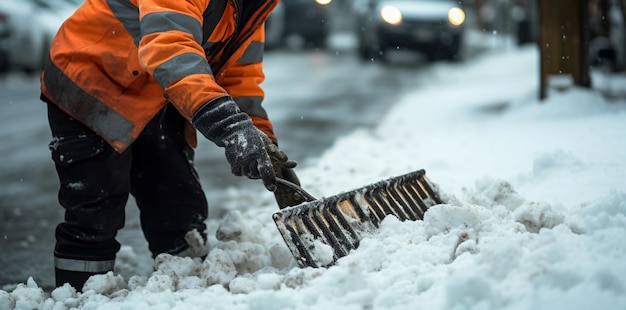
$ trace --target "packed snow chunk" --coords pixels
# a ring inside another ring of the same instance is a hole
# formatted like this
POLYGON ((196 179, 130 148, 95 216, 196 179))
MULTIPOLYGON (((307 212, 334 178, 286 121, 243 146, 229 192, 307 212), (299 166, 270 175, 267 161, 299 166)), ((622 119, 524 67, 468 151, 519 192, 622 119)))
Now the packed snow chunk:
POLYGON ((313 280, 318 278, 324 275, 327 269, 323 268, 294 268, 289 270, 283 279, 283 284, 288 288, 301 288, 309 285, 313 280))
POLYGON ((513 187, 509 182, 485 177, 476 181, 475 185, 476 187, 475 191, 464 189, 468 202, 486 207, 504 206, 507 210, 513 210, 520 206, 524 203, 525 199, 517 193, 513 187))
POLYGON ((140 276, 132 276, 128 281, 128 287, 131 291, 139 289, 146 286, 146 284, 148 280, 146 277, 140 276))
POLYGON ((446 234, 455 229, 458 229, 462 231, 480 231, 484 221, 490 217, 490 211, 481 206, 469 205, 459 205, 441 204, 430 208, 424 215, 424 221, 426 225, 426 232, 428 236, 432 236, 440 234, 446 234))
POLYGON ((211 251, 221 250, 223 252, 219 255, 227 256, 235 267, 237 274, 252 273, 271 265, 271 257, 264 245, 252 242, 244 241, 231 241, 223 242, 219 241, 211 251))
POLYGON ((282 280, 282 276, 279 275, 274 273, 260 273, 257 277, 257 288, 263 290, 276 290, 280 288, 280 285, 282 280))
POLYGON ((145 286, 148 291, 153 293, 170 292, 175 290, 175 282, 170 276, 158 274, 155 274, 149 278, 145 286))
POLYGON ((250 278, 250 277, 245 276, 241 276, 233 279, 229 284, 229 291, 233 294, 247 294, 256 290, 257 289, 255 280, 250 278))
POLYGON ((0 309, 14 309, 15 305, 15 300, 11 295, 11 294, 3 290, 0 290, 0 309))
POLYGON ((208 285, 219 284, 226 286, 234 279, 237 274, 237 270, 232 258, 227 251, 217 248, 213 248, 203 263, 200 273, 202 278, 206 280, 208 285))
POLYGON ((565 223, 575 234, 583 234, 592 233, 595 231, 610 229, 617 229, 621 231, 626 230, 626 192, 611 190, 605 196, 593 201, 584 203, 570 207, 567 211, 567 215, 565 219, 565 223))
POLYGON ((155 270, 154 275, 161 275, 168 276, 171 280, 176 290, 205 287, 206 281, 200 277, 202 265, 200 258, 180 257, 167 254, 161 254, 156 257, 155 262, 156 272, 155 270))
POLYGON ((76 289, 67 283, 66 282, 63 286, 55 288, 51 293, 51 297, 56 303, 60 303, 69 308, 78 307, 80 301, 77 297, 77 293, 76 289))
POLYGON ((203 257, 207 255, 209 251, 209 246, 205 239, 196 229, 186 232, 185 239, 189 247, 188 249, 189 253, 188 255, 192 257, 203 257))
POLYGON ((447 240, 428 240, 430 236, 426 232, 428 224, 422 221, 400 221, 394 216, 387 216, 380 224, 378 229, 363 234, 358 247, 348 255, 342 258, 337 262, 339 266, 346 266, 352 264, 357 264, 366 271, 377 272, 384 268, 390 268, 390 266, 409 266, 413 269, 418 261, 420 266, 437 264, 443 260, 447 261, 450 257, 450 248, 456 241, 456 236, 443 237, 447 240))
POLYGON ((391 216, 386 216, 380 224, 378 229, 363 234, 363 239, 367 241, 369 238, 381 240, 387 252, 394 253, 394 252, 406 250, 407 245, 420 243, 426 240, 426 236, 424 230, 424 222, 420 221, 400 221, 397 217, 390 215, 391 216))
POLYGON ((238 240, 242 234, 243 226, 243 222, 242 215, 240 211, 230 211, 225 215, 223 220, 220 223, 217 229, 216 234, 216 238, 221 241, 238 240))
POLYGON ((199 258, 181 257, 175 256, 168 254, 159 254, 155 259, 155 267, 156 269, 155 274, 160 274, 169 276, 174 277, 182 277, 192 275, 198 275, 201 268, 201 262, 199 258))
POLYGON ((119 291, 119 290, 126 289, 126 283, 121 275, 116 275, 111 271, 105 274, 100 274, 91 276, 85 283, 81 291, 85 292, 91 290, 98 294, 105 295, 110 295, 119 291))
POLYGON ((37 284, 32 277, 29 277, 26 284, 19 284, 13 291, 11 295, 15 302, 15 309, 37 309, 44 300, 45 296, 43 289, 39 288, 37 284))
POLYGON ((516 222, 523 224, 528 232, 534 233, 538 233, 541 228, 552 228, 560 224, 564 223, 565 216, 552 210, 551 204, 543 203, 528 202, 513 212, 513 217, 516 222))
POLYGON ((178 279, 176 287, 176 291, 191 289, 201 289, 205 287, 206 287, 206 280, 201 278, 198 276, 188 276, 178 279))
POLYGON ((296 263, 288 247, 283 244, 274 243, 269 249, 269 251, 271 262, 271 266, 276 267, 274 268, 284 269, 288 268, 291 264, 296 263))

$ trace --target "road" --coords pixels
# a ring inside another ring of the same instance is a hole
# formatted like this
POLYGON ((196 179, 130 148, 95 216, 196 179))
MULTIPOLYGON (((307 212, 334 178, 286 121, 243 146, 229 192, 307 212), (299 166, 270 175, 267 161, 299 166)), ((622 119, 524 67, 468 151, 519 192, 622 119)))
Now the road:
MULTIPOLYGON (((353 53, 349 44, 344 45, 340 39, 331 49, 322 51, 289 49, 268 52, 265 57, 266 80, 263 85, 266 92, 265 106, 272 120, 282 148, 293 159, 303 164, 319 155, 339 137, 358 128, 374 127, 379 119, 406 91, 417 88, 429 65, 420 63, 418 59, 392 66, 361 63, 353 53)), ((0 79, 0 150, 1 158, 0 217, 0 289, 12 287, 16 283, 24 283, 30 275, 45 290, 53 287, 53 266, 54 230, 57 223, 62 219, 63 213, 56 200, 58 182, 47 146, 51 138, 47 125, 45 105, 39 101, 38 77, 13 74, 0 79)), ((221 149, 202 140, 196 152, 196 163, 210 206, 210 216, 214 218, 223 215, 227 188, 249 186, 251 181, 232 176, 221 149)), ((136 209, 131 198, 127 207, 127 224, 117 238, 123 245, 131 245, 138 255, 149 256, 140 228, 136 209)))

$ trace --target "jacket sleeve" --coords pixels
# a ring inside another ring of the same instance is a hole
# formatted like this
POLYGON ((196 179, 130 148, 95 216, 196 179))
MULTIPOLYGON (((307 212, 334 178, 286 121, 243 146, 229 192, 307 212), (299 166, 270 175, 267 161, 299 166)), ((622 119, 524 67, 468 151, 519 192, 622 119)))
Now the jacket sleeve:
POLYGON ((266 111, 262 105, 264 94, 261 84, 265 79, 263 68, 264 38, 265 31, 263 25, 253 33, 249 39, 235 52, 234 57, 221 72, 218 78, 218 82, 234 99, 242 111, 248 114, 252 119, 256 127, 269 136, 272 140, 276 140, 272 125, 266 111))
POLYGON ((183 116, 189 120, 200 107, 216 98, 228 95, 227 91, 217 83, 211 68, 206 59, 202 45, 202 19, 203 9, 207 7, 209 0, 190 0, 182 1, 160 0, 138 0, 139 6, 141 38, 139 45, 139 61, 141 65, 163 89, 165 98, 174 104, 183 116))

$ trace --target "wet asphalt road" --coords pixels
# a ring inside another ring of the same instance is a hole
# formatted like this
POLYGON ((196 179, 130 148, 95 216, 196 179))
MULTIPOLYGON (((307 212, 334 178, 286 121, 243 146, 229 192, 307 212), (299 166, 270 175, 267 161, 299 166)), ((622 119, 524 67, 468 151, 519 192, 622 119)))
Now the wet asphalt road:
MULTIPOLYGON (((266 92, 265 107, 273 121, 282 148, 294 161, 303 162, 319 155, 339 137, 359 128, 375 126, 382 115, 407 91, 419 87, 419 79, 428 66, 416 60, 394 66, 385 66, 377 64, 364 64, 358 60, 350 48, 339 44, 338 47, 323 51, 305 50, 279 50, 268 52, 265 57, 266 81, 263 85, 266 92)), ((16 283, 25 283, 30 275, 42 288, 49 289, 53 286, 53 267, 52 258, 55 225, 62 219, 62 212, 56 201, 57 180, 47 147, 50 137, 47 125, 45 105, 38 100, 38 77, 13 74, 0 78, 0 183, 0 289, 10 289, 16 283)), ((196 162, 210 206, 210 217, 222 216, 224 210, 220 208, 227 197, 223 191, 229 187, 243 186, 250 181, 232 176, 221 149, 202 141, 196 152, 196 162)), ((136 208, 127 206, 127 224, 117 238, 123 245, 132 245, 137 254, 149 256, 139 225, 136 208)))

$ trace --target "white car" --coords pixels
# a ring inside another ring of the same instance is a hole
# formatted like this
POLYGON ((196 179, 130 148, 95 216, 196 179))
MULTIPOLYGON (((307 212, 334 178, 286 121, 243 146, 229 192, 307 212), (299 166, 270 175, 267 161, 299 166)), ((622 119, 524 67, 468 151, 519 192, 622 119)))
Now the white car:
POLYGON ((1 0, 0 5, 0 11, 7 16, 8 29, 7 52, 8 69, 22 71, 28 73, 38 73, 42 68, 45 60, 48 56, 48 52, 52 39, 65 19, 71 15, 82 2, 73 0, 1 0))

